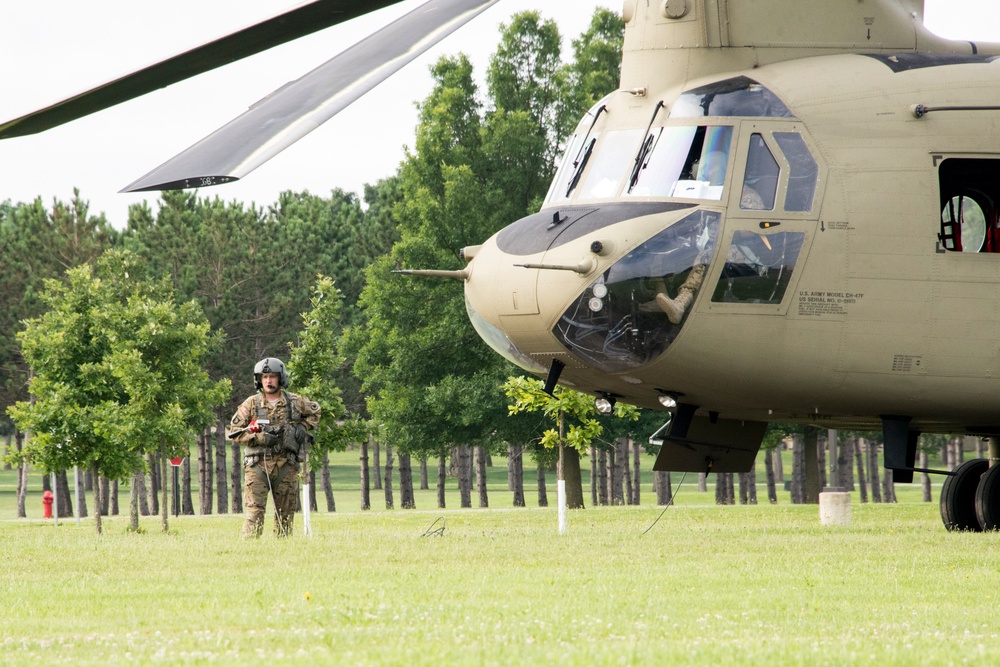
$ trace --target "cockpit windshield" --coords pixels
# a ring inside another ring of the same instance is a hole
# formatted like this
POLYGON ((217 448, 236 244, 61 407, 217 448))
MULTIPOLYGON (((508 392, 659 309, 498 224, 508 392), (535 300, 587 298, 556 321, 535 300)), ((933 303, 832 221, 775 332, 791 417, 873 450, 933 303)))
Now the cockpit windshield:
POLYGON ((648 136, 640 156, 641 160, 634 170, 625 194, 631 196, 677 197, 716 200, 721 200, 728 166, 733 128, 728 126, 668 126, 654 129, 648 136))
POLYGON ((573 134, 570 138, 555 177, 546 196, 546 202, 550 203, 569 199, 576 189, 584 172, 588 165, 600 134, 595 127, 602 115, 607 113, 607 107, 605 103, 612 95, 608 95, 590 109, 581 124, 586 123, 586 131, 573 134))
POLYGON ((688 215, 629 252, 600 276, 564 313, 552 332, 570 352, 592 367, 611 372, 623 371, 651 362, 666 350, 678 334, 699 291, 707 268, 716 250, 721 214, 711 211, 699 210, 688 215))

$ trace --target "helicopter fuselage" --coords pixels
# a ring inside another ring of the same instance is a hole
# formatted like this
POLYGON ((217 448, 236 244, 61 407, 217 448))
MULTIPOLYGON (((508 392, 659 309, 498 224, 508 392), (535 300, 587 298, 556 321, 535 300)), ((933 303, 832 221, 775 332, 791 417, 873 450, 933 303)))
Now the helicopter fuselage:
POLYGON ((996 395, 1000 385, 1000 346, 993 338, 1000 319, 997 294, 1000 283, 1000 156, 989 144, 1000 120, 1000 63, 987 56, 900 54, 818 56, 693 80, 671 90, 613 94, 597 105, 579 125, 541 212, 511 225, 479 248, 469 266, 466 294, 473 320, 497 349, 528 370, 544 375, 555 359, 565 365, 560 382, 577 389, 646 407, 660 407, 662 395, 733 420, 808 422, 836 427, 880 429, 882 415, 905 415, 917 431, 997 432, 996 395), (920 113, 918 107, 970 107, 920 113))

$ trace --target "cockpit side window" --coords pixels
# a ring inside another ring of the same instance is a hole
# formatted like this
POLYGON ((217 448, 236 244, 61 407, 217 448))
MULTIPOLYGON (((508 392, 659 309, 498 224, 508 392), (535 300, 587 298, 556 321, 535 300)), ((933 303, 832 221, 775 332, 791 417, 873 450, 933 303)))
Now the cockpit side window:
POLYGON ((750 139, 746 170, 744 177, 743 188, 739 208, 747 210, 773 210, 774 208, 780 170, 778 164, 760 133, 754 133, 750 139))
POLYGON ((981 252, 994 253, 1000 252, 1000 176, 1000 160, 950 158, 942 161, 939 170, 940 194, 940 229, 937 239, 946 251, 973 253, 981 252))
POLYGON ((780 304, 783 299, 802 248, 806 234, 802 232, 759 233, 754 231, 740 230, 734 232, 721 275, 712 296, 712 302, 729 303, 780 304))
POLYGON ((811 210, 816 189, 818 176, 818 166, 801 135, 796 132, 774 132, 774 137, 789 164, 790 171, 784 206, 785 211, 806 212, 811 210))

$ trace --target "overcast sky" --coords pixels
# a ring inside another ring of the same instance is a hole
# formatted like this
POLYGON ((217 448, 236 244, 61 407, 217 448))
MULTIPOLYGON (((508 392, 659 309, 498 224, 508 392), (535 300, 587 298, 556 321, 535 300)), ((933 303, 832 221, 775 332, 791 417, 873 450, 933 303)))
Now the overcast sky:
MULTIPOLYGON (((68 202, 77 186, 95 213, 103 210, 114 227, 124 227, 129 205, 146 198, 155 211, 158 193, 118 195, 120 189, 221 126, 268 93, 318 65, 367 34, 420 4, 424 0, 407 0, 399 5, 339 26, 38 135, 0 141, 0 200, 29 201, 40 195, 48 205, 55 197, 68 202)), ((168 4, 133 0, 36 0, 4 4, 0 47, 0 123, 272 15, 296 3, 292 0, 172 0, 168 4)), ((516 12, 534 9, 555 20, 566 40, 563 57, 570 57, 568 40, 582 33, 597 5, 620 10, 622 0, 503 0, 308 136, 235 184, 201 190, 199 195, 270 206, 284 190, 307 190, 323 196, 336 187, 360 193, 364 185, 392 174, 403 156, 403 145, 412 145, 416 117, 415 104, 430 92, 429 65, 444 54, 468 53, 481 80, 497 41, 498 26, 516 12)), ((925 21, 932 30, 946 37, 1000 42, 1000 2, 996 0, 926 0, 925 21)))

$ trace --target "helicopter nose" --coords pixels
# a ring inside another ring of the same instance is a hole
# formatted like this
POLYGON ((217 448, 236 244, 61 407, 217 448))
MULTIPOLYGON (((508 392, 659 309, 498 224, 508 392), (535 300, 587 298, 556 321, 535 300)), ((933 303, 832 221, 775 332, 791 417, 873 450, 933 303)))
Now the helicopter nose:
POLYGON ((698 230, 702 230, 702 247, 706 242, 704 217, 701 213, 673 234, 662 233, 692 215, 690 205, 643 203, 545 211, 516 222, 480 246, 465 253, 472 258, 466 270, 465 296, 470 318, 482 338, 504 357, 533 372, 543 372, 553 358, 576 358, 576 363, 612 371, 644 363, 663 350, 671 337, 669 330, 683 319, 691 299, 680 294, 676 283, 682 283, 696 262, 698 230), (667 257, 686 257, 687 266, 665 266, 667 257))

